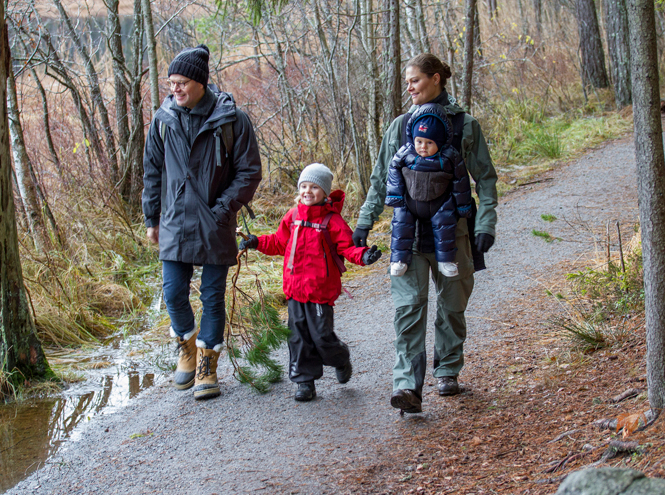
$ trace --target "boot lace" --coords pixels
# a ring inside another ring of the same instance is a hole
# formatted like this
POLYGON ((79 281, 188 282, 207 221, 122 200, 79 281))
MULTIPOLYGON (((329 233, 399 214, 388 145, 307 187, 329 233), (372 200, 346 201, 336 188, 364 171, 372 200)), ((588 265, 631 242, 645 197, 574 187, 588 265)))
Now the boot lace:
POLYGON ((198 368, 198 378, 201 379, 210 374, 210 357, 208 356, 202 356, 199 363, 198 368))

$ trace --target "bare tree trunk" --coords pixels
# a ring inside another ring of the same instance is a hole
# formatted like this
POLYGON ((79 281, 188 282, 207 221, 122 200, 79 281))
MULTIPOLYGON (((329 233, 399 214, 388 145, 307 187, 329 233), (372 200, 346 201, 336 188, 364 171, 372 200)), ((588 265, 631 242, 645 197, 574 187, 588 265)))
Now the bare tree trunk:
POLYGON ((114 184, 118 182, 119 178, 119 173, 115 145, 115 141, 106 106, 104 102, 97 73, 91 58, 73 25, 69 16, 62 5, 61 0, 52 0, 55 4, 63 21, 67 27, 71 36, 77 51, 83 60, 87 76, 94 105, 98 109, 101 120, 105 138, 106 146, 106 152, 103 162, 109 164, 111 168, 111 177, 114 184))
POLYGON ((38 89, 42 103, 42 117, 44 124, 44 131, 52 161, 61 180, 64 180, 60 159, 53 142, 50 126, 50 117, 47 96, 43 86, 34 67, 31 67, 31 72, 38 89))
POLYGON ((533 5, 535 18, 536 32, 538 40, 542 40, 542 0, 533 0, 533 5))
POLYGON ((16 84, 10 62, 10 68, 7 74, 8 115, 9 129, 11 138, 15 169, 20 193, 26 213, 35 248, 40 252, 45 252, 49 246, 48 237, 40 206, 35 184, 32 177, 30 160, 25 145, 18 107, 16 84))
POLYGON ((419 28, 422 51, 430 53, 432 49, 427 28, 427 25, 425 17, 425 9, 423 6, 422 0, 414 0, 415 2, 417 20, 419 28))
MULTIPOLYGON (((118 13, 119 5, 119 0, 108 0, 106 4, 108 13, 109 27, 108 43, 113 59, 112 63, 114 80, 116 124, 118 132, 118 146, 121 151, 120 156, 123 158, 126 153, 130 136, 127 100, 127 90, 125 84, 125 60, 122 43, 121 26, 118 13)), ((125 169, 128 165, 127 159, 122 159, 119 165, 122 176, 117 178, 116 187, 120 182, 120 193, 126 201, 130 200, 131 180, 126 180, 125 169)))
POLYGON ((498 4, 497 0, 487 0, 487 4, 489 17, 490 22, 492 22, 498 18, 498 4))
POLYGON ((609 58, 617 108, 620 109, 632 103, 630 56, 630 44, 626 0, 605 0, 605 23, 609 58))
POLYGON ((388 65, 388 92, 389 96, 388 101, 388 114, 392 120, 398 117, 402 112, 402 105, 401 94, 402 90, 401 61, 400 30, 400 17, 399 0, 387 0, 387 6, 389 13, 388 56, 389 60, 388 65))
POLYGON ((634 135, 638 176, 638 193, 642 240, 646 323, 648 396, 651 408, 659 411, 665 407, 665 319, 665 221, 665 164, 660 107, 658 59, 653 0, 627 0, 630 35, 634 124, 634 135))
POLYGON ((9 144, 9 126, 7 112, 7 81, 11 58, 4 10, 4 2, 0 2, 0 18, 2 22, 0 29, 0 361, 3 371, 12 372, 17 369, 19 373, 10 376, 11 381, 18 383, 26 379, 54 377, 43 352, 30 311, 23 282, 11 181, 11 162, 9 144))
POLYGON ((523 0, 517 0, 518 4, 518 8, 520 16, 521 21, 522 33, 523 36, 527 35, 527 34, 529 30, 529 24, 527 16, 524 9, 523 0))
POLYGON ((576 0, 576 9, 580 42, 580 47, 582 55, 582 69, 583 81, 585 85, 591 85, 596 88, 605 88, 609 86, 605 63, 605 57, 600 35, 597 13, 595 7, 594 0, 576 0))
POLYGON ((154 116, 160 105, 160 101, 159 88, 157 59, 156 42, 150 0, 142 0, 142 10, 144 19, 147 47, 149 66, 149 76, 151 91, 152 115, 154 116))
POLYGON ((466 0, 466 6, 465 43, 464 50, 465 54, 462 81, 461 104, 466 111, 470 111, 471 107, 472 77, 473 79, 474 41, 475 37, 474 35, 476 4, 476 0, 466 0))
POLYGON ((481 49, 482 44, 480 30, 480 20, 478 8, 478 1, 476 0, 474 10, 474 45, 474 56, 477 56, 477 58, 481 59, 483 58, 482 47, 481 49))
POLYGON ((144 133, 142 87, 142 62, 144 26, 142 7, 142 0, 134 0, 134 9, 135 13, 132 69, 131 78, 131 92, 132 126, 131 141, 127 155, 129 171, 130 194, 128 201, 131 211, 140 211, 141 199, 141 194, 143 187, 143 154, 145 137, 144 133))
POLYGON ((380 145, 380 127, 381 93, 379 89, 379 70, 377 54, 376 31, 374 27, 373 0, 360 0, 361 10, 361 39, 368 62, 369 68, 368 89, 369 99, 368 104, 367 135, 370 160, 371 164, 375 164, 378 157, 378 152, 380 145))
POLYGON ((409 47, 409 51, 408 55, 410 59, 422 51, 420 40, 418 33, 418 27, 415 9, 415 0, 405 0, 404 5, 405 23, 404 28, 402 31, 407 43, 409 47))

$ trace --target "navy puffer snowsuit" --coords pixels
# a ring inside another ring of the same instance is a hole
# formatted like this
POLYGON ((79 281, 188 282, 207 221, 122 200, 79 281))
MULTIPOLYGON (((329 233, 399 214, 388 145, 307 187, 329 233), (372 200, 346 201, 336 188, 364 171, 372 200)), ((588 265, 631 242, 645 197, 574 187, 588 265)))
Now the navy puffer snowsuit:
POLYGON ((406 127, 406 144, 401 147, 392 159, 388 173, 387 186, 386 205, 394 207, 391 242, 391 262, 402 262, 410 265, 412 257, 412 249, 416 232, 416 219, 431 220, 435 239, 435 252, 437 262, 454 262, 456 250, 455 236, 456 228, 459 217, 469 218, 472 214, 471 205, 472 199, 468 174, 461 155, 452 145, 453 133, 452 125, 443 106, 433 103, 420 106, 411 116, 406 127), (420 157, 416 152, 413 142, 413 129, 419 120, 427 116, 438 118, 446 129, 445 143, 437 153, 429 157, 420 157))

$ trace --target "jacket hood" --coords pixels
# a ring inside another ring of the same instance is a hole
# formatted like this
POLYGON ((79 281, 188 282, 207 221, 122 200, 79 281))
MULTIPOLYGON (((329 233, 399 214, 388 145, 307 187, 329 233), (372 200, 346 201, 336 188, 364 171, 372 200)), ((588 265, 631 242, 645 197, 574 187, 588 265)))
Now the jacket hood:
POLYGON ((298 211, 298 218, 303 220, 312 221, 323 218, 328 212, 340 213, 344 204, 345 194, 342 190, 335 190, 330 193, 327 201, 322 205, 315 205, 309 206, 299 203, 297 207, 298 211))
MULTIPOLYGON (((206 90, 206 97, 210 91, 215 100, 212 112, 202 127, 209 128, 217 127, 227 122, 231 122, 236 120, 236 104, 232 95, 229 93, 219 91, 215 85, 209 85, 206 90)), ((154 118, 159 120, 167 125, 177 123, 178 121, 175 99, 173 95, 168 95, 156 113, 154 118)))
MULTIPOLYGON (((407 143, 413 143, 413 131, 417 123, 422 119, 428 117, 432 117, 441 122, 445 129, 446 137, 445 145, 451 144, 453 136, 453 130, 451 121, 448 117, 446 109, 440 104, 430 102, 416 107, 416 110, 410 115, 406 130, 407 143)), ((439 152, 440 152, 443 146, 439 146, 439 152)))
MULTIPOLYGON (((449 95, 444 87, 443 90, 436 98, 426 104, 435 103, 445 107, 447 115, 455 115, 464 111, 458 104, 456 99, 449 95)), ((408 112, 410 114, 414 113, 417 109, 424 105, 412 105, 408 112)))

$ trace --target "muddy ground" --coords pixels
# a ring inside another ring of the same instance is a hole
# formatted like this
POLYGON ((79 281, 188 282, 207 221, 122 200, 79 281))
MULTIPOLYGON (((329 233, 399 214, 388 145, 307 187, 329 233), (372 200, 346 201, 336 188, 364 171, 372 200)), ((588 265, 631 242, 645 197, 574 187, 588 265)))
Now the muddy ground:
MULTIPOLYGON (((555 333, 550 319, 566 310, 555 298, 546 295, 546 290, 560 284, 564 274, 585 264, 604 233, 607 220, 619 220, 628 239, 637 220, 636 180, 632 137, 601 146, 574 163, 564 164, 502 198, 498 211, 497 240, 486 260, 489 269, 477 274, 474 292, 467 313, 469 330, 465 367, 460 377, 465 393, 447 399, 436 395, 434 378, 426 381, 422 414, 401 416, 389 404, 393 358, 392 306, 385 259, 365 277, 354 278, 345 285, 353 298, 343 294, 336 307, 336 331, 351 347, 355 373, 349 384, 339 385, 330 369, 317 384, 318 399, 309 404, 293 402, 294 386, 287 381, 277 384, 268 395, 257 395, 234 380, 228 365, 219 370, 223 396, 205 403, 194 402, 191 392, 178 392, 167 382, 146 391, 129 406, 113 414, 91 418, 76 441, 70 441, 39 470, 7 493, 175 493, 185 491, 196 494, 265 492, 270 493, 554 493, 563 473, 595 459, 608 435, 587 427, 592 420, 618 412, 606 399, 636 384, 645 387, 640 337, 626 340, 625 349, 595 353, 593 363, 563 362, 567 343, 555 333), (550 463, 579 450, 589 441, 596 449, 549 473, 550 463), (559 240, 548 242, 531 231, 546 231, 559 240), (575 429, 581 432, 547 444, 560 434, 575 429), (548 224, 540 215, 555 215, 558 219, 548 224), (632 358, 629 370, 615 371, 632 358)), ((285 365, 289 356, 283 349, 278 356, 285 365)), ((622 408, 642 406, 639 398, 622 408)), ((430 327, 435 308, 430 304, 430 327)))

